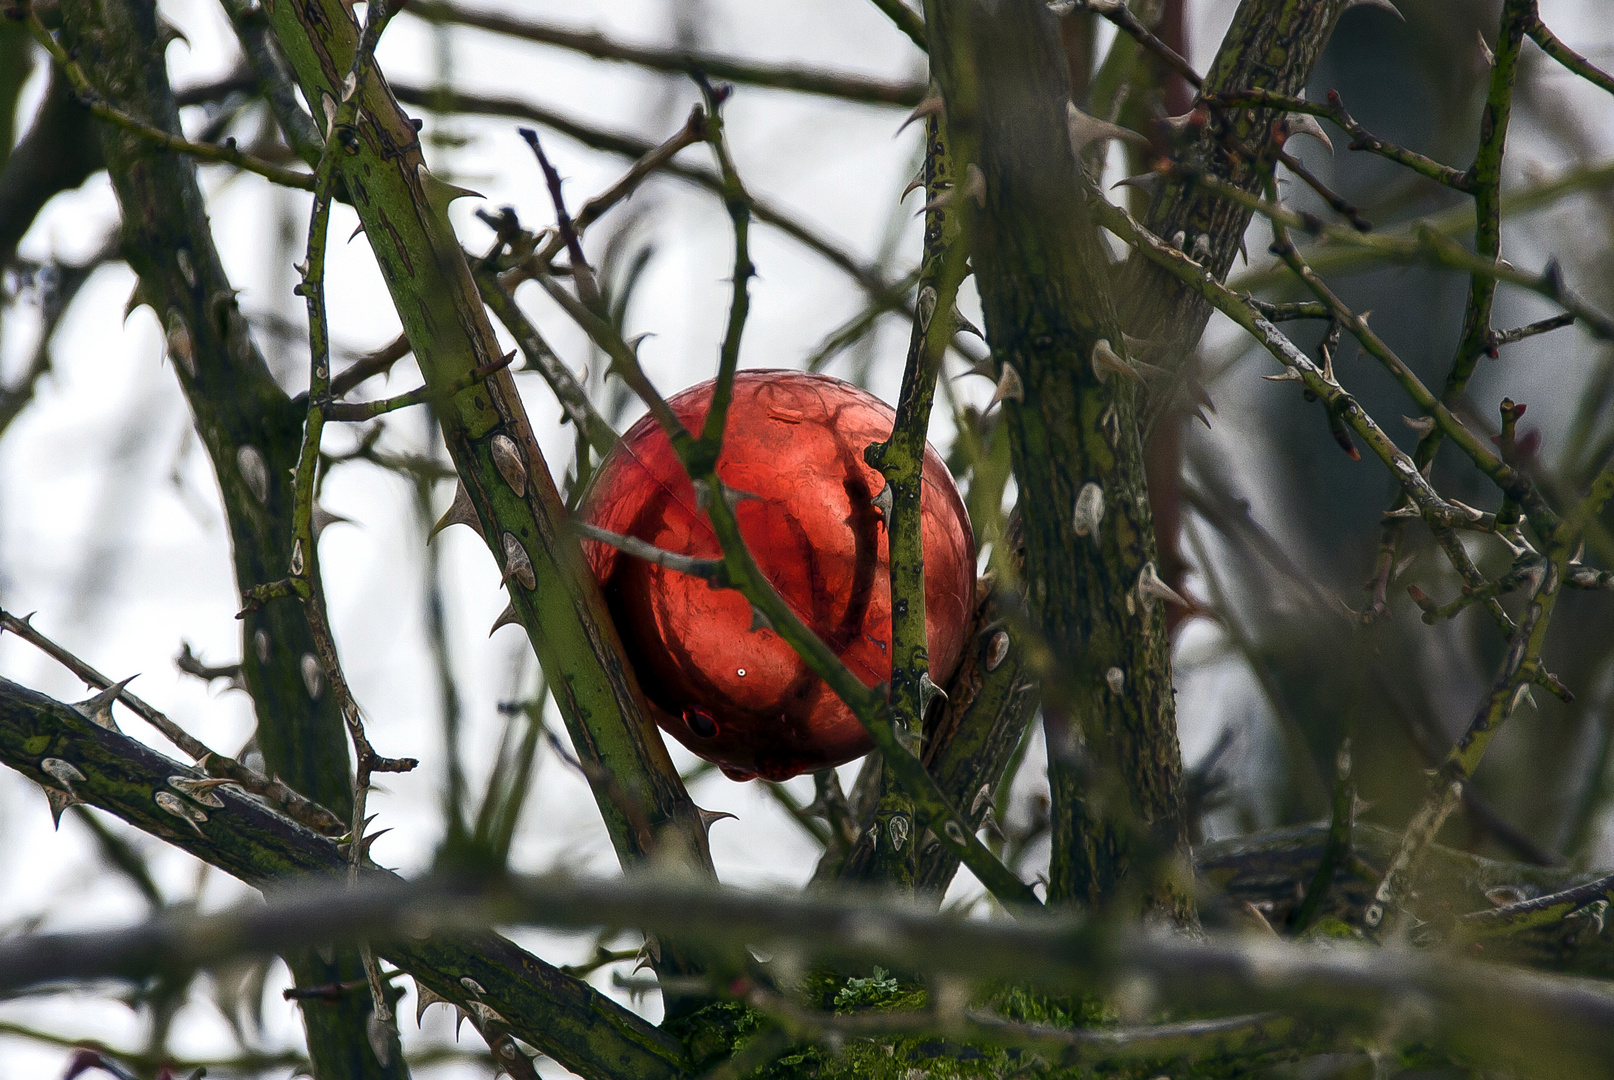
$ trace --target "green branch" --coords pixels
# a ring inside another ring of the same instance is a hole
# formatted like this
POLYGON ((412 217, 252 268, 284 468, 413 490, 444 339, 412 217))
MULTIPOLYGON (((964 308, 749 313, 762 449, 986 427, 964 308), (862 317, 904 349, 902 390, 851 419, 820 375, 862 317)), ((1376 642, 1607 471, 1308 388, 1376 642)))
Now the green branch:
POLYGON ((1374 136, 1350 115, 1337 91, 1329 89, 1327 105, 1323 105, 1300 98, 1259 89, 1245 89, 1207 96, 1207 100, 1218 106, 1245 106, 1275 109, 1329 119, 1353 138, 1348 149, 1371 152, 1395 162, 1435 182, 1462 192, 1473 192, 1473 183, 1468 172, 1445 165, 1426 156, 1385 141, 1374 136))
POLYGON ((945 98, 960 190, 976 203, 971 252, 996 373, 1005 380, 1004 423, 1019 487, 1029 599, 1023 643, 1041 687, 1049 750, 1054 829, 1049 901, 1102 904, 1118 895, 1133 868, 1144 905, 1187 919, 1193 904, 1165 869, 1185 846, 1180 760, 1154 534, 1144 476, 1137 383, 1100 365, 1102 356, 1125 371, 1125 340, 1111 294, 1113 269, 1082 194, 1091 187, 1073 156, 1068 133, 1068 70, 1053 14, 1033 0, 1000 3, 989 18, 969 3, 937 0, 926 7, 936 76, 945 98))
MULTIPOLYGON (((356 888, 312 884, 269 905, 250 904, 213 915, 170 915, 125 929, 11 938, 0 944, 0 987, 13 988, 42 980, 136 974, 159 964, 198 965, 273 946, 297 934, 309 942, 369 935, 390 941, 420 932, 479 937, 474 928, 493 923, 571 929, 625 926, 727 949, 746 945, 817 960, 880 964, 937 977, 939 986, 1009 980, 1059 993, 1084 993, 1143 980, 1161 1007, 1231 1024, 1257 1010, 1271 1010, 1341 1035, 1381 1037, 1385 1013, 1413 999, 1423 1003, 1419 1041, 1500 1067, 1569 1078, 1602 1076, 1614 1047, 1614 1007, 1601 980, 1547 977, 1514 967, 1405 948, 1392 950, 1344 941, 1310 945, 1240 934, 1173 935, 1115 928, 1081 916, 1042 914, 1020 920, 976 920, 872 902, 862 895, 769 896, 652 874, 600 881, 560 874, 470 885, 442 880, 408 882, 378 872, 356 888)), ((606 1075, 669 1076, 671 1060, 630 1044, 621 1029, 597 1032, 613 1048, 634 1055, 606 1075)), ((452 1001, 480 1000, 506 1017, 508 981, 489 987, 479 964, 464 972, 480 992, 456 984, 452 1001)), ((611 1004, 622 1024, 662 1047, 668 1038, 611 1004)), ((589 1077, 600 1075, 598 1053, 589 1053, 585 1068, 556 1059, 589 1077)), ((560 1040, 542 1031, 534 1044, 547 1050, 560 1040)), ((595 1008, 608 1007, 588 990, 595 1008)), ((583 986, 561 975, 562 985, 583 986)))
MULTIPOLYGON (((293 468, 304 414, 279 387, 251 338, 213 240, 194 161, 160 148, 140 132, 111 121, 98 125, 103 156, 121 211, 121 248, 140 280, 137 298, 151 307, 165 334, 168 357, 217 476, 228 526, 237 588, 245 598, 257 584, 283 578, 292 549, 293 468)), ((317 644, 296 604, 274 601, 245 611, 242 626, 242 673, 257 716, 256 738, 270 775, 343 819, 351 813, 351 784, 341 714, 317 667, 317 644)), ((164 62, 157 11, 151 0, 68 0, 61 5, 61 46, 92 82, 99 99, 145 126, 178 137, 182 130, 164 62)), ((369 1001, 353 998, 304 1012, 310 1057, 319 1076, 396 1079, 408 1073, 397 1054, 381 1063, 368 1037, 369 1001)), ((298 985, 325 985, 362 976, 358 951, 344 948, 330 959, 296 948, 285 956, 298 985)))
POLYGON ((922 51, 928 51, 924 19, 903 0, 870 0, 890 21, 922 51))
POLYGON ((1561 41, 1540 19, 1538 4, 1533 0, 1526 5, 1524 19, 1525 32, 1547 54, 1567 69, 1604 91, 1614 94, 1614 77, 1593 65, 1588 59, 1561 41))
MULTIPOLYGON (((920 745, 930 704, 940 691, 930 679, 922 519, 924 458, 936 385, 956 323, 956 298, 965 273, 969 200, 961 190, 949 148, 944 117, 934 113, 925 118, 924 192, 926 197, 924 241, 912 329, 892 430, 886 441, 865 447, 863 459, 883 477, 886 487, 875 497, 886 526, 891 617, 890 644, 891 671, 887 696, 893 726, 912 750, 920 745)), ((870 874, 910 892, 915 884, 922 837, 913 827, 914 809, 889 761, 884 764, 880 801, 866 833, 873 856, 870 874)))

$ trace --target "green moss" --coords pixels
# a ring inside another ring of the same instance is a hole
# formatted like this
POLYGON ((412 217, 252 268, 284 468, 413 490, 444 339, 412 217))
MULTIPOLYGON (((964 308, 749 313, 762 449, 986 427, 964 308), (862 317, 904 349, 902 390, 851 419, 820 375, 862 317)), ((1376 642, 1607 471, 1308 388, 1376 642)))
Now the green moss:
POLYGON ((1363 935, 1360 929, 1333 915, 1324 915, 1301 936, 1300 940, 1316 940, 1320 939, 1339 940, 1354 940, 1361 939, 1363 935))
POLYGON ((683 1043, 694 1074, 699 1075, 733 1055, 737 1048, 767 1023, 766 1017, 742 1003, 733 1001, 712 1001, 692 1011, 666 1020, 661 1027, 683 1043))

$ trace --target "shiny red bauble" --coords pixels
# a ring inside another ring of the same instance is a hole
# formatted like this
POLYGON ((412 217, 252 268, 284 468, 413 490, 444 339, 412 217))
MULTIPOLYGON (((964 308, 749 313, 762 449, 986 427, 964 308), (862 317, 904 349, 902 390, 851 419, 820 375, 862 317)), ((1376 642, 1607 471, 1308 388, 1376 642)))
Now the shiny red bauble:
MULTIPOLYGON (((755 369, 738 374, 717 473, 729 488, 751 495, 735 505, 739 528, 755 560, 785 600, 867 686, 889 679, 891 620, 886 528, 873 501, 885 480, 863 460, 865 446, 889 438, 895 411, 856 386, 827 376, 755 369)), ((872 748, 867 732, 846 706, 771 629, 754 629, 750 605, 739 593, 635 558, 597 541, 584 544, 627 652, 664 731, 735 779, 781 779, 851 760, 872 748)), ((646 415, 600 463, 581 512, 595 526, 686 555, 713 559, 722 553, 692 486, 659 424, 646 415)), ((943 685, 957 668, 974 599, 975 551, 967 513, 942 458, 927 444, 921 493, 927 637, 932 680, 943 685)), ((683 391, 668 402, 686 427, 698 434, 708 411, 714 383, 706 382, 683 391)))

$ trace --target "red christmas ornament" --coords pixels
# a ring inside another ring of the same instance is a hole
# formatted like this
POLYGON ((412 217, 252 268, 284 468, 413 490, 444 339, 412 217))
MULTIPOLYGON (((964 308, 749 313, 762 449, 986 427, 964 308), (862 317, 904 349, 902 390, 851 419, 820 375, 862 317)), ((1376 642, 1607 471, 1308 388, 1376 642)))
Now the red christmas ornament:
MULTIPOLYGON (((870 687, 890 679, 890 605, 886 529, 873 502, 885 479, 864 463, 863 448, 890 436, 895 410, 866 392, 835 378, 789 371, 752 370, 737 375, 718 474, 728 487, 749 494, 735 508, 741 534, 764 573, 806 624, 870 687)), ((737 591, 712 588, 700 579, 634 558, 600 542, 584 541, 587 558, 600 583, 621 637, 662 729, 735 779, 780 779, 853 760, 873 745, 856 717, 774 632, 753 627, 750 605, 737 591)), ((592 525, 682 554, 713 559, 722 552, 671 445, 654 419, 646 415, 608 454, 595 476, 581 512, 592 525)), ((926 445, 921 495, 927 636, 932 680, 944 685, 957 668, 974 599, 975 551, 967 513, 942 458, 926 445)), ((709 380, 675 395, 668 403, 688 429, 699 432, 715 385, 709 380)))

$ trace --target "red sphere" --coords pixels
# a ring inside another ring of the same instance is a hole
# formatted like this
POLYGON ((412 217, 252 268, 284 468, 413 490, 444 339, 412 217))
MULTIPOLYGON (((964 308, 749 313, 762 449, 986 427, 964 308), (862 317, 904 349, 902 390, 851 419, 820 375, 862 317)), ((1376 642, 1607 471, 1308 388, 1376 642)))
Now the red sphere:
MULTIPOLYGON (((757 497, 739 500, 735 513, 750 552, 783 598, 867 686, 889 680, 891 619, 886 529, 872 501, 885 480, 863 460, 864 447, 889 437, 895 411, 879 399, 837 378, 786 371, 752 370, 737 375, 718 474, 728 487, 757 497)), ((664 730, 734 779, 780 779, 853 760, 873 745, 853 713, 772 630, 754 629, 750 604, 738 593, 630 556, 602 543, 584 541, 589 564, 600 582, 623 643, 664 730)), ((689 556, 715 559, 722 552, 670 443, 652 416, 645 416, 608 454, 594 477, 581 512, 595 526, 689 556)), ((921 493, 927 639, 932 680, 944 685, 957 668, 974 599, 975 553, 968 516, 944 462, 927 444, 921 493)), ((672 397, 669 403, 687 429, 698 432, 706 417, 714 383, 704 382, 672 397)))

